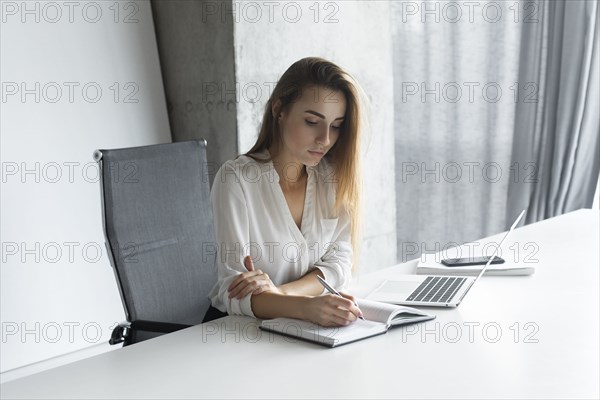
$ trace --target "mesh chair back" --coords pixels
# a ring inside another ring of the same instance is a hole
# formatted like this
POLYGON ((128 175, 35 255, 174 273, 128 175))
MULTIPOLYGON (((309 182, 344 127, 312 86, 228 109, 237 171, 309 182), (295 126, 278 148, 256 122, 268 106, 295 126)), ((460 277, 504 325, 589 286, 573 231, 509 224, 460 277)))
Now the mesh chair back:
POLYGON ((105 233, 108 250, 115 273, 128 321, 145 320, 192 325, 200 323, 210 304, 208 293, 216 281, 215 242, 206 153, 206 140, 184 142, 111 150, 100 150, 95 154, 100 160, 105 233))

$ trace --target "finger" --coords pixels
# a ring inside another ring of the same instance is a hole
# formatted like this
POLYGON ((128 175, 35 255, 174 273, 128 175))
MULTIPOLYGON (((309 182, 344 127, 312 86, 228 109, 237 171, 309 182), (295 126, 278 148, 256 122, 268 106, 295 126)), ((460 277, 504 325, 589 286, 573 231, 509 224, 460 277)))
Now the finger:
POLYGON ((352 302, 349 300, 336 295, 327 294, 329 295, 324 295, 325 299, 324 310, 323 308, 324 314, 323 318, 325 325, 323 326, 344 326, 350 324, 358 317, 347 309, 352 306, 352 302))
MULTIPOLYGON (((243 298, 248 294, 254 291, 257 287, 262 286, 264 279, 264 275, 254 275, 247 278, 242 282, 230 293, 230 297, 243 298)), ((256 271, 253 272, 256 273, 256 271)))
POLYGON ((339 292, 345 298, 351 301, 354 308, 351 307, 350 309, 357 311, 358 313, 362 315, 362 313, 358 307, 358 305, 355 297, 346 293, 339 292))
POLYGON ((333 306, 340 307, 348 309, 354 305, 354 303, 350 300, 346 298, 331 294, 327 294, 328 300, 328 304, 333 306))
POLYGON ((228 287, 228 291, 231 292, 243 279, 243 277, 239 276, 235 278, 228 287))
POLYGON ((236 277, 228 287, 228 291, 232 291, 238 285, 243 281, 254 275, 256 275, 254 271, 250 271, 252 272, 247 272, 241 273, 236 277))
MULTIPOLYGON (((241 291, 240 297, 245 297, 247 294, 251 293, 256 295, 275 288, 275 287, 266 274, 259 275, 255 275, 251 280, 248 280, 248 286, 241 291)), ((259 272, 258 270, 254 272, 259 272)))
POLYGON ((249 275, 248 272, 244 272, 237 275, 235 278, 230 284, 228 288, 230 291, 238 284, 243 280, 249 275))
POLYGON ((251 281, 253 282, 248 282, 248 285, 240 291, 237 297, 239 298, 243 298, 247 296, 249 294, 260 288, 263 285, 261 285, 255 281, 251 281))
POLYGON ((337 304, 341 309, 348 311, 353 314, 354 318, 352 318, 352 321, 359 317, 363 316, 362 312, 361 311, 356 305, 354 302, 346 298, 342 298, 338 296, 336 296, 337 304))
POLYGON ((242 279, 241 279, 236 283, 231 285, 230 287, 229 294, 231 298, 235 295, 246 286, 249 280, 252 279, 252 275, 247 275, 242 279))
POLYGON ((329 320, 326 324, 325 326, 346 326, 350 324, 351 322, 346 319, 335 314, 333 314, 329 316, 329 320))
POLYGON ((248 281, 242 281, 241 283, 237 285, 235 289, 232 290, 229 294, 229 298, 239 298, 239 294, 247 287, 248 283, 248 281))
POLYGON ((337 317, 344 319, 344 320, 349 322, 353 322, 358 318, 356 314, 353 313, 347 309, 339 308, 337 308, 334 313, 337 317))
POLYGON ((354 296, 348 294, 343 292, 339 292, 344 298, 348 299, 354 303, 356 303, 356 300, 354 296))
POLYGON ((249 255, 244 258, 244 265, 248 271, 254 271, 254 267, 252 259, 249 255))

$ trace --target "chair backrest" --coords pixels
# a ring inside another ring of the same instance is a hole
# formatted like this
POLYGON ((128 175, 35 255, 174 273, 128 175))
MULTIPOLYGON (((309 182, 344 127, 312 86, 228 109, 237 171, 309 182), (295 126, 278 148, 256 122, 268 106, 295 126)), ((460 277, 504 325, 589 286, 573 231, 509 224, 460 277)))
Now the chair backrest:
POLYGON ((115 274, 128 321, 142 320, 193 325, 201 322, 210 304, 208 294, 217 279, 215 240, 207 164, 205 139, 191 141, 109 150, 97 150, 94 155, 100 166, 104 226, 107 248, 115 274))

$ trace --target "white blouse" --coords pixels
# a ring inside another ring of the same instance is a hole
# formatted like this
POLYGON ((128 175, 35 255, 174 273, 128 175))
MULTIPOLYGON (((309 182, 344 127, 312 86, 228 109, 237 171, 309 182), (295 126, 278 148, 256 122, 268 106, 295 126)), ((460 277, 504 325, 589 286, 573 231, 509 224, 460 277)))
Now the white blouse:
MULTIPOLYGON (((300 231, 296 225, 279 183, 279 178, 272 161, 262 164, 243 154, 236 159, 225 162, 216 174, 211 191, 211 199, 216 233, 218 279, 209 296, 214 307, 231 315, 246 315, 255 317, 251 307, 251 293, 241 299, 229 298, 227 288, 237 275, 247 271, 243 264, 244 256, 252 256, 255 270, 259 269, 268 274, 273 283, 277 286, 296 280, 315 268, 320 268, 326 281, 339 290, 345 289, 351 280, 352 257, 350 216, 346 210, 338 216, 335 212, 335 181, 333 169, 323 157, 317 166, 307 167, 308 176, 300 231)), ((268 157, 268 149, 261 154, 268 157)))

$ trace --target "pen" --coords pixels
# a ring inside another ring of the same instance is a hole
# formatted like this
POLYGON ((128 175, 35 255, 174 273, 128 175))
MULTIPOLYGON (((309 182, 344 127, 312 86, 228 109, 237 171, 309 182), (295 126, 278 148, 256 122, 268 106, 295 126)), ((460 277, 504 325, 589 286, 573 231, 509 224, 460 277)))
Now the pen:
MULTIPOLYGON (((331 286, 322 278, 318 275, 317 274, 317 278, 319 281, 325 288, 327 290, 331 293, 341 297, 344 297, 331 286)), ((364 317, 362 316, 357 317, 363 320, 364 320, 364 317)), ((354 304, 358 307, 358 306, 355 302, 354 304)))

